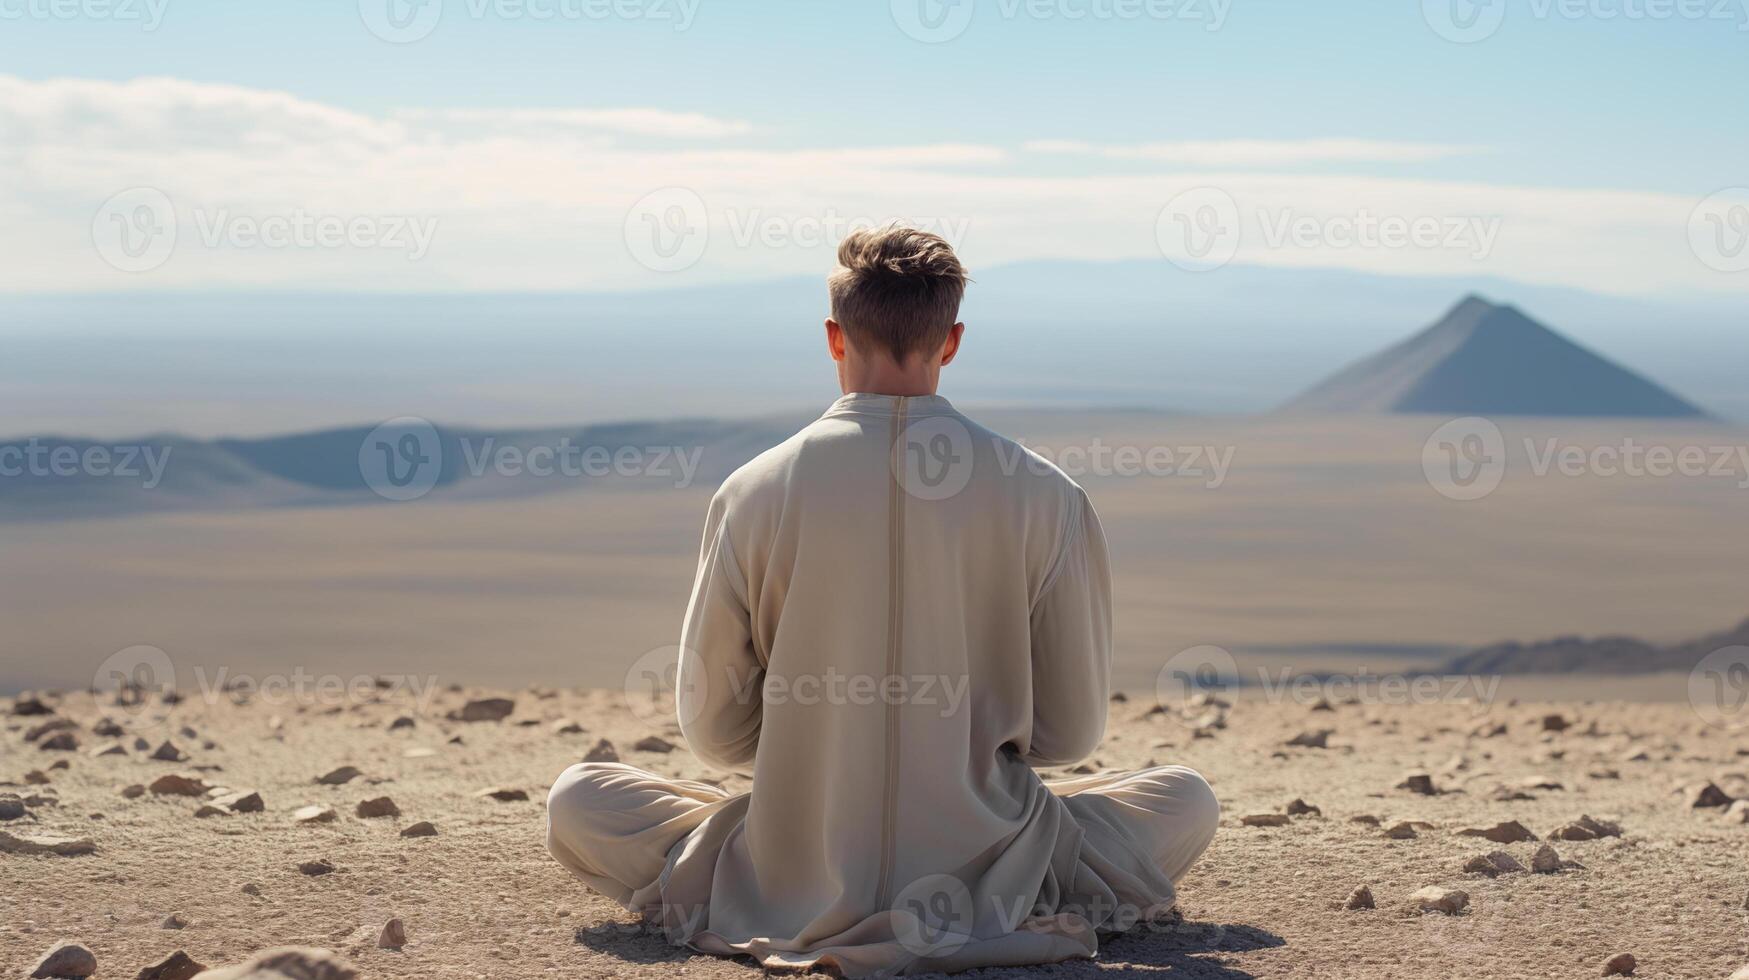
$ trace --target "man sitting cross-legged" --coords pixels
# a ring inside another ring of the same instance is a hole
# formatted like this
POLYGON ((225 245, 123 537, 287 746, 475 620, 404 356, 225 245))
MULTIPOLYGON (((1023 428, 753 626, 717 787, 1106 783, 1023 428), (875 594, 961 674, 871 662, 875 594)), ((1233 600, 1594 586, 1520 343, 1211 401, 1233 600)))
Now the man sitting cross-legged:
POLYGON ((892 228, 849 236, 831 278, 827 340, 844 395, 815 422, 731 475, 712 500, 683 633, 676 702, 690 749, 706 764, 752 773, 751 792, 736 794, 615 764, 575 765, 561 776, 549 796, 549 850, 587 884, 662 925, 673 940, 710 953, 749 954, 771 967, 825 966, 853 976, 1052 962, 1096 953, 1099 936, 1171 910, 1176 884, 1214 836, 1220 806, 1197 772, 1172 766, 1045 783, 1032 767, 1073 765, 1091 753, 1104 733, 1111 649, 1110 576, 1102 527, 1084 491, 1058 469, 969 420, 936 393, 940 369, 959 353, 964 326, 956 320, 967 276, 946 241, 918 230, 892 228))

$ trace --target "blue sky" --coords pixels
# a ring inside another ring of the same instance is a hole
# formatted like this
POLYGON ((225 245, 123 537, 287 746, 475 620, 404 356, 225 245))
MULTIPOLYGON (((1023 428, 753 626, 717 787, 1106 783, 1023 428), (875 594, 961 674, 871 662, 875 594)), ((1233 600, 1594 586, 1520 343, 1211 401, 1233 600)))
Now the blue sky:
MULTIPOLYGON (((1592 224, 1614 220, 1585 210, 1646 209, 1614 260, 1625 269, 1662 261, 1621 252, 1673 215, 1673 242, 1692 203, 1748 181, 1749 129, 1742 125, 1741 93, 1749 88, 1749 0, 1507 0, 1498 30, 1473 44, 1443 39, 1429 20, 1430 3, 1154 0, 1153 17, 1142 0, 958 0, 971 15, 964 32, 939 44, 907 37, 892 3, 788 0, 619 0, 635 17, 530 17, 525 9, 581 10, 588 0, 500 0, 445 0, 434 31, 414 43, 390 44, 368 31, 357 0, 0 0, 0 74, 18 80, 16 103, 39 97, 52 79, 124 83, 147 77, 292 95, 300 102, 380 121, 411 110, 658 110, 735 124, 730 130, 652 147, 645 132, 613 134, 616 149, 792 155, 808 151, 953 146, 992 148, 1001 154, 959 154, 953 174, 1039 181, 1114 178, 1110 207, 1158 213, 1162 204, 1142 181, 1191 166, 1204 184, 1212 172, 1261 171, 1327 180, 1301 207, 1321 208, 1344 192, 1335 177, 1557 190, 1566 237, 1527 237, 1517 262, 1574 244, 1574 266, 1601 261, 1579 254, 1592 224), (1406 162, 1388 152, 1191 162, 1109 149, 1157 143, 1339 140, 1463 148, 1406 162), (52 3, 107 4, 165 5, 155 31, 121 15, 58 16, 42 12, 52 3), (1072 141, 1108 151, 1010 155, 1040 141, 1072 141)), ((166 284, 345 283, 321 263, 228 265, 188 259, 186 235, 166 284)), ((21 180, 46 182, 28 208, 41 212, 58 199, 83 223, 89 194, 173 181, 130 165, 119 146, 114 178, 75 190, 26 165, 21 180)), ((201 123, 199 139, 253 146, 302 138, 302 131, 263 136, 236 119, 201 123)), ((936 206, 955 197, 947 182, 922 189, 900 182, 886 196, 847 207, 936 206)), ((34 117, 25 132, 45 146, 113 98, 101 91, 62 118, 34 117)), ((801 261, 704 261, 694 276, 730 278, 798 270, 801 261)), ((597 285, 599 278, 497 273, 463 278, 501 287, 597 285)), ((186 148, 177 128, 214 100, 198 93, 162 107, 164 139, 186 148)), ((102 269, 74 270, 71 259, 48 278, 61 286, 110 286, 102 269)), ((1012 212, 978 211, 984 227, 1007 235, 1032 205, 1016 196, 1012 212)), ((518 249, 549 255, 563 230, 533 228, 518 249)), ((1526 278, 1596 288, 1575 271, 1549 265, 1526 278)), ((614 214, 614 204, 556 195, 549 207, 614 214)), ((1508 228, 1538 229, 1552 219, 1503 207, 1508 228)), ((662 158, 638 158, 654 190, 668 173, 662 158)), ((990 251, 1004 260, 1041 257, 1047 244, 990 251)), ((1675 271, 1648 278, 1642 292, 1683 288, 1675 271)), ((452 258, 472 218, 448 216, 452 258)), ((303 191, 316 210, 356 194, 303 191)), ((151 117, 158 94, 143 94, 128 112, 151 117)), ((1742 289, 1737 277, 1694 280, 1704 288, 1742 289)), ((384 273, 402 287, 421 281, 397 268, 384 273)), ((207 185, 244 186, 216 168, 207 185)), ((180 213, 201 188, 172 193, 180 213)), ((675 182, 691 188, 701 181, 677 165, 675 182)), ((458 177, 443 199, 480 180, 458 177)), ((1415 209, 1443 215, 1453 205, 1443 202, 1415 209)), ((373 178, 394 185, 392 162, 373 178)), ((469 254, 470 272, 494 259, 469 254)), ((538 156, 540 134, 522 133, 538 156)), ((1242 181, 1234 196, 1261 194, 1242 181)))

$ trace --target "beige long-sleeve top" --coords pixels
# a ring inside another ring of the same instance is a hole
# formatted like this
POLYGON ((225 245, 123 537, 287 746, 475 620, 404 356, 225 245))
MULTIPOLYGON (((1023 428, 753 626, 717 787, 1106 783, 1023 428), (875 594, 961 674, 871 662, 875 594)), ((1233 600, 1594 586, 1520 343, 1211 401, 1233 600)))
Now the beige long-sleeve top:
POLYGON ((685 619, 677 701, 690 749, 708 764, 753 772, 752 792, 714 814, 674 851, 654 895, 675 938, 707 951, 752 953, 771 965, 831 964, 852 975, 1052 960, 1089 953, 1100 916, 1062 910, 1111 899, 1112 879, 1169 904, 1172 884, 1140 861, 1082 853, 1080 827, 1031 768, 1084 759, 1102 737, 1107 707, 1111 633, 1110 580, 1104 536, 1084 491, 1054 466, 963 417, 944 398, 852 394, 838 401, 818 421, 731 475, 711 502, 693 595, 685 619))

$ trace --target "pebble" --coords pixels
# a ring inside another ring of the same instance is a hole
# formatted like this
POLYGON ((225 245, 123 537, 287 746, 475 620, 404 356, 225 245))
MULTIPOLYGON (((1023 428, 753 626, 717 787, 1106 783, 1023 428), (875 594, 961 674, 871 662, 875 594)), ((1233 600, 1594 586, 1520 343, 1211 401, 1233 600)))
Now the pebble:
POLYGON ((1439 791, 1435 785, 1431 775, 1426 773, 1411 773, 1396 787, 1400 789, 1406 789, 1414 793, 1422 795, 1437 795, 1439 791))
POLYGON ((583 734, 586 730, 581 724, 571 719, 560 719, 552 724, 552 732, 556 735, 566 735, 583 734))
POLYGON ((639 740, 633 747, 636 751, 651 752, 665 754, 673 752, 677 746, 663 738, 652 735, 639 740))
POLYGON ((438 834, 437 828, 430 821, 422 821, 411 825, 401 831, 400 836, 408 838, 432 837, 438 834))
POLYGON ((164 919, 161 923, 161 928, 168 930, 180 930, 186 928, 188 921, 184 915, 178 912, 173 912, 164 919))
POLYGON ((204 796, 210 788, 205 782, 197 777, 183 774, 165 774, 152 782, 148 788, 150 792, 157 795, 204 796))
POLYGON ((21 798, 14 794, 0 794, 0 821, 10 821, 22 818, 26 815, 27 811, 21 798))
POLYGON ((1288 803, 1285 808, 1285 812, 1290 816, 1307 815, 1322 816, 1321 808, 1306 802, 1300 798, 1296 798, 1288 803))
POLYGON ((505 698, 486 698, 467 701, 462 708, 449 714, 453 721, 472 722, 502 721, 514 711, 516 701, 505 698))
POLYGON ((399 950, 403 948, 407 942, 404 924, 400 918, 392 918, 383 927, 377 940, 377 946, 384 949, 399 950))
POLYGON ((1335 731, 1331 729, 1319 729, 1302 732, 1286 742, 1289 747, 1303 747, 1323 749, 1329 748, 1327 742, 1330 735, 1335 731))
POLYGON ((1480 837, 1496 843, 1506 844, 1538 840, 1537 836, 1517 821, 1506 821, 1491 827, 1473 827, 1457 831, 1458 836, 1480 837))
POLYGON ((336 870, 335 865, 324 859, 319 859, 300 863, 297 868, 301 873, 307 876, 319 876, 329 874, 336 870))
POLYGON ((39 749, 45 751, 76 751, 79 747, 78 737, 69 731, 61 731, 42 740, 39 744, 39 749))
POLYGON ((256 883, 246 883, 241 887, 240 891, 244 894, 256 897, 261 896, 261 889, 256 883))
POLYGON ((1475 857, 1465 864, 1463 870, 1467 873, 1478 873, 1491 877, 1502 874, 1523 872, 1526 868, 1508 853, 1499 851, 1475 857))
POLYGON ((1732 798, 1711 781, 1692 786, 1686 792, 1690 807, 1698 809, 1702 808, 1725 807, 1733 803, 1732 798))
POLYGON ((121 743, 117 742, 104 746, 94 747, 90 753, 94 758, 121 756, 127 755, 127 750, 121 743))
POLYGON ((131 784, 120 790, 120 795, 128 799, 136 799, 144 795, 147 791, 145 786, 141 784, 131 784))
POLYGON ((14 701, 12 707, 12 714, 18 716, 30 716, 45 715, 51 713, 50 707, 38 697, 20 694, 14 701))
POLYGON ((263 812, 265 808, 264 803, 258 791, 247 790, 222 794, 211 800, 214 804, 236 813, 252 813, 263 812))
POLYGON ((1365 885, 1360 885, 1350 894, 1344 905, 1345 910, 1352 911, 1376 908, 1374 897, 1369 887, 1365 885))
POLYGON ((1350 823, 1362 824, 1376 827, 1381 824, 1381 820, 1376 816, 1368 814, 1363 814, 1354 816, 1349 819, 1350 823))
POLYGON ((416 727, 416 720, 409 716, 399 716, 391 721, 388 727, 389 731, 412 728, 416 727))
POLYGON ((199 807, 194 813, 195 818, 208 818, 218 816, 231 816, 232 812, 222 807, 207 803, 199 807))
POLYGON ((1400 822, 1393 825, 1383 833, 1388 839, 1415 839, 1418 835, 1411 822, 1400 822))
POLYGON ((317 805, 310 805, 299 809, 293 813, 293 820, 298 823, 324 823, 331 822, 337 819, 337 814, 332 807, 317 805))
POLYGON ((322 785, 342 785, 362 775, 361 771, 352 766, 342 766, 316 778, 315 783, 322 785))
POLYGON ((515 788, 493 787, 481 791, 475 795, 481 798, 490 798, 502 802, 515 802, 526 801, 530 798, 525 790, 515 788))
POLYGON ((1409 907, 1413 911, 1442 913, 1448 915, 1456 915, 1462 913, 1469 905, 1469 895, 1461 890, 1443 888, 1438 886, 1428 886, 1417 891, 1409 897, 1409 907))
POLYGON ((1636 957, 1630 953, 1620 953, 1611 957, 1602 965, 1602 976, 1632 976, 1637 966, 1636 957))
POLYGON ((48 950, 39 960, 29 977, 34 978, 67 978, 71 980, 81 980, 97 972, 97 962, 93 953, 87 948, 76 943, 62 942, 48 950))
POLYGON ((162 743, 151 753, 150 758, 155 761, 182 762, 187 760, 188 756, 171 741, 167 740, 162 743))
POLYGON ((91 731, 95 735, 105 738, 121 738, 125 733, 123 727, 108 716, 104 716, 92 725, 91 731))
POLYGON ((1261 827, 1277 827, 1289 825, 1290 819, 1286 814, 1265 813, 1242 816, 1241 823, 1246 826, 1261 827))
POLYGON ((69 838, 52 835, 32 835, 16 836, 0 830, 0 853, 12 853, 28 855, 51 854, 67 857, 89 855, 97 850, 93 841, 83 838, 69 838))
POLYGON ((25 774, 24 780, 27 785, 46 785, 51 781, 46 773, 40 770, 31 770, 25 774))
POLYGON ((1572 841, 1585 841, 1597 839, 1598 834, 1578 824, 1574 823, 1561 826, 1549 834, 1551 840, 1572 841))
POLYGON ((1556 849, 1547 844, 1542 844, 1535 853, 1532 859, 1531 870, 1536 873, 1546 874, 1560 871, 1562 867, 1562 861, 1556 849))
POLYGON ((619 756, 614 746, 609 740, 602 738, 590 750, 584 757, 584 762, 619 762, 619 756))
POLYGON ((1541 724, 1544 731, 1562 732, 1572 725, 1564 716, 1557 714, 1550 714, 1543 717, 1541 724))
POLYGON ((138 975, 137 980, 189 980, 203 972, 208 968, 189 957, 184 951, 178 950, 159 962, 147 966, 138 975))
POLYGON ((391 798, 386 796, 363 801, 357 804, 356 813, 358 817, 366 819, 399 816, 401 811, 391 798))

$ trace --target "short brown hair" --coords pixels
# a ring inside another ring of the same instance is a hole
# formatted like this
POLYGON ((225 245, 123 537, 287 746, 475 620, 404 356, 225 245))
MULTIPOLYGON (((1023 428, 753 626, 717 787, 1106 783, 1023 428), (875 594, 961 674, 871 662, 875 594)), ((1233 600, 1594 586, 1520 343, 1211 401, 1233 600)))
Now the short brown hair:
POLYGON ((949 243, 939 235, 908 227, 892 226, 853 232, 838 247, 838 266, 828 279, 832 318, 841 325, 856 345, 864 350, 885 349, 901 365, 914 353, 934 351, 943 344, 956 320, 968 277, 949 243))

